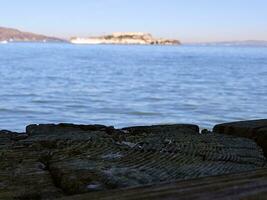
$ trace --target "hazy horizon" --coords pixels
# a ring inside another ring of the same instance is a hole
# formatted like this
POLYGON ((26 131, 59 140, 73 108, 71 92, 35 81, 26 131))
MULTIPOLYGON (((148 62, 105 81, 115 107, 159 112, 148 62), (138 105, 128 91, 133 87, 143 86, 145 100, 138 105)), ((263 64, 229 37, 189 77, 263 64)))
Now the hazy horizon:
POLYGON ((196 2, 192 0, 182 1, 171 0, 166 3, 161 1, 143 0, 126 2, 122 0, 114 0, 100 1, 93 0, 89 2, 83 0, 67 2, 62 0, 55 1, 49 0, 42 2, 38 2, 31 0, 24 1, 12 0, 3 0, 0 15, 0 26, 19 29, 19 30, 31 32, 63 38, 69 38, 75 36, 81 37, 102 35, 114 32, 147 32, 152 34, 156 37, 160 37, 178 39, 184 43, 199 42, 233 41, 256 40, 267 40, 267 11, 266 13, 267 2, 263 0, 236 0, 234 1, 226 0, 222 2, 215 2, 211 0, 203 0, 196 2))

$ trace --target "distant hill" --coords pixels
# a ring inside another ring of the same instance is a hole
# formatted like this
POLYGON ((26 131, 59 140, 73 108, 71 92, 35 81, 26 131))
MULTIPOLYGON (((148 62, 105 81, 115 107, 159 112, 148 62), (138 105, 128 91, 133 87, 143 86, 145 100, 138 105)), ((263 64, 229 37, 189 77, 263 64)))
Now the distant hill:
POLYGON ((209 46, 267 46, 267 41, 261 40, 246 40, 244 41, 231 41, 215 42, 198 43, 189 43, 192 44, 202 45, 209 46))
POLYGON ((44 35, 36 34, 27 32, 23 32, 19 30, 11 28, 8 28, 0 27, 0 43, 1 41, 18 42, 65 42, 65 40, 59 38, 46 36, 44 35))

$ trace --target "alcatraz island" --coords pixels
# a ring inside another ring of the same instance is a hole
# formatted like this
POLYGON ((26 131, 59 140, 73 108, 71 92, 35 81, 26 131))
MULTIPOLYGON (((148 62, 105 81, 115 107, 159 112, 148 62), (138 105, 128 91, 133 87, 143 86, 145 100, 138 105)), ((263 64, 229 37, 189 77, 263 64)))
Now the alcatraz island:
POLYGON ((83 38, 75 37, 71 38, 70 42, 74 44, 127 44, 148 45, 177 45, 181 44, 179 40, 172 39, 154 38, 151 33, 135 32, 117 32, 110 35, 106 35, 97 37, 93 37, 83 38))

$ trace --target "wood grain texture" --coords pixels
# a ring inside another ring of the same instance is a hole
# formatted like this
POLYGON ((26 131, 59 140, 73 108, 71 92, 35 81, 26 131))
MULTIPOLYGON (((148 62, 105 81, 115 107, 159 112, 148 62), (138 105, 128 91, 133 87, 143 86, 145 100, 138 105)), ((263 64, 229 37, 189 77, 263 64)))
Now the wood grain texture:
POLYGON ((69 197, 63 199, 70 200, 85 200, 89 199, 108 200, 141 200, 139 199, 148 200, 165 200, 180 199, 178 200, 209 199, 224 200, 228 199, 253 200, 263 200, 267 199, 267 168, 259 170, 241 173, 209 177, 171 183, 167 183, 158 185, 153 185, 142 187, 133 188, 116 190, 112 191, 91 193, 69 197))
MULTIPOLYGON (((0 199, 39 200, 47 200, 59 198, 76 197, 72 195, 87 194, 76 198, 99 198, 91 195, 97 195, 108 192, 116 194, 116 191, 128 191, 128 188, 135 188, 144 187, 144 197, 138 189, 135 198, 174 198, 183 194, 191 198, 197 194, 204 198, 205 193, 222 189, 222 195, 226 196, 231 192, 237 192, 232 188, 238 188, 238 191, 244 194, 248 191, 260 193, 266 182, 265 172, 260 171, 254 176, 254 172, 265 168, 267 163, 261 148, 251 139, 222 134, 206 132, 200 135, 198 126, 181 124, 138 127, 133 127, 121 129, 99 125, 47 124, 49 125, 32 125, 27 127, 26 134, 21 135, 7 131, 0 131, 0 199), (236 179, 232 179, 226 174, 233 174, 252 171, 252 175, 247 178, 241 179, 246 173, 241 176, 235 175, 236 179), (208 177, 223 175, 218 181, 211 179, 202 179, 208 177), (176 190, 174 182, 184 185, 182 189, 176 190), (157 186, 163 186, 166 190, 158 189, 157 186), (167 182, 172 183, 165 186, 160 184, 167 182), (152 191, 145 188, 154 188, 152 191), (223 180, 224 176, 229 177, 223 180), (188 190, 192 191, 184 194, 188 190)), ((116 199, 120 197, 120 193, 113 198, 116 199)), ((215 199, 218 193, 213 193, 215 199)))
POLYGON ((266 157, 267 157, 267 119, 261 119, 259 120, 242 121, 220 124, 216 125, 213 129, 213 132, 223 134, 231 135, 239 137, 244 137, 252 139, 256 141, 258 145, 262 148, 266 157))

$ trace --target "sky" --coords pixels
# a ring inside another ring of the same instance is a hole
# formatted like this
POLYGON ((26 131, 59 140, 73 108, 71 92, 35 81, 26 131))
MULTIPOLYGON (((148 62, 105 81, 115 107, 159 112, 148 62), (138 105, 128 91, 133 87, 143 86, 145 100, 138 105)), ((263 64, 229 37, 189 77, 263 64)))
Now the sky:
POLYGON ((76 36, 94 36, 112 33, 113 32, 148 32, 157 37, 162 37, 178 39, 184 42, 202 42, 221 41, 244 40, 267 40, 267 0, 0 0, 0 26, 16 28, 26 31, 38 33, 65 38, 76 36))

